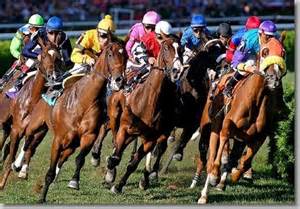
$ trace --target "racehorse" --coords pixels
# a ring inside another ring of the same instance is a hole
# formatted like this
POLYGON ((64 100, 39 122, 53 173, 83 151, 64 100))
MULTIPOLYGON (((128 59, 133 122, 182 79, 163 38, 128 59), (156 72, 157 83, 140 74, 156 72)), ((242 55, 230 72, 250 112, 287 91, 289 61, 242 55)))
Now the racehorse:
MULTIPOLYGON (((281 83, 281 78, 285 75, 286 69, 284 59, 284 51, 281 43, 274 38, 265 45, 262 43, 257 66, 259 70, 255 71, 242 81, 240 85, 236 87, 234 96, 227 107, 222 122, 217 124, 218 128, 216 130, 221 132, 211 134, 209 152, 209 156, 207 164, 207 179, 198 202, 202 204, 207 202, 208 187, 209 183, 215 185, 219 179, 221 160, 224 148, 228 143, 229 138, 243 141, 247 146, 246 154, 241 159, 237 168, 233 170, 231 176, 232 182, 237 182, 241 175, 251 167, 251 162, 254 156, 265 140, 270 133, 274 116, 274 110, 276 110, 276 96, 281 83), (219 144, 217 147, 217 141, 219 137, 219 144)), ((226 172, 220 177, 226 179, 227 174, 226 172)), ((225 100, 223 104, 228 102, 225 100)))
MULTIPOLYGON (((135 137, 139 136, 143 138, 143 142, 131 160, 128 166, 125 174, 122 178, 119 183, 111 188, 112 192, 117 193, 121 192, 123 187, 131 173, 134 172, 142 158, 153 149, 156 144, 167 139, 171 131, 174 126, 173 122, 175 86, 173 82, 180 78, 180 73, 182 73, 183 67, 180 59, 178 39, 176 37, 166 38, 161 42, 161 47, 159 55, 155 64, 151 69, 149 74, 145 81, 137 86, 127 97, 122 97, 122 111, 120 116, 120 120, 115 122, 120 125, 117 129, 117 133, 114 139, 114 150, 112 155, 107 158, 107 165, 108 173, 116 167, 120 163, 123 152, 130 142, 132 142, 135 137)), ((144 172, 144 179, 141 180, 140 187, 146 189, 149 183, 148 179, 149 173, 146 169, 144 172)))
POLYGON ((42 49, 41 57, 42 57, 41 61, 37 69, 37 73, 33 79, 29 79, 24 85, 20 91, 17 97, 13 102, 12 116, 13 118, 10 136, 10 146, 9 157, 5 168, 5 172, 2 180, 0 184, 0 189, 3 189, 5 185, 11 170, 16 169, 12 163, 15 159, 15 157, 20 141, 24 135, 25 130, 30 120, 32 110, 41 97, 41 94, 45 87, 46 80, 52 79, 55 75, 56 65, 57 61, 60 61, 60 54, 56 49, 55 45, 49 42, 45 44, 43 40, 39 37, 38 42, 42 49))
POLYGON ((65 90, 63 94, 58 100, 52 111, 52 120, 54 136, 51 151, 50 168, 49 168, 45 177, 45 182, 40 200, 41 203, 46 201, 46 197, 49 187, 62 165, 75 150, 80 145, 80 152, 76 159, 76 169, 73 177, 69 184, 70 187, 79 188, 80 171, 83 166, 85 161, 85 157, 89 152, 95 142, 98 132, 100 126, 103 121, 98 121, 103 113, 102 110, 101 100, 105 97, 105 88, 108 81, 112 90, 119 90, 123 83, 123 79, 127 57, 126 56, 124 47, 118 43, 111 43, 105 47, 96 63, 94 69, 87 75, 75 83, 69 88, 65 90))
MULTIPOLYGON (((214 39, 207 41, 194 57, 189 61, 189 68, 185 70, 185 72, 181 78, 179 83, 176 110, 175 114, 176 116, 176 127, 183 128, 183 130, 178 143, 174 148, 164 166, 161 170, 161 173, 165 173, 174 156, 176 156, 175 153, 183 155, 183 151, 186 145, 191 137, 198 127, 200 118, 204 107, 208 92, 209 86, 209 78, 207 72, 208 69, 216 70, 217 66, 219 66, 221 61, 220 57, 224 57, 223 56, 226 50, 226 48, 219 39, 214 39)), ((163 152, 166 150, 166 144, 159 150, 163 152)), ((153 170, 159 171, 156 163, 156 168, 153 170)), ((217 69, 218 73, 221 69, 217 69)))

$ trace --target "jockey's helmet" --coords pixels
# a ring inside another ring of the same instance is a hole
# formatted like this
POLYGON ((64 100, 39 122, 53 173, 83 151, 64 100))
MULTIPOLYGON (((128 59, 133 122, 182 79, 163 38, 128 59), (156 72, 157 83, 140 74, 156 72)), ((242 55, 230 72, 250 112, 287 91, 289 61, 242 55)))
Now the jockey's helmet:
POLYGON ((157 34, 161 34, 162 33, 166 35, 170 35, 172 32, 172 27, 169 22, 165 21, 159 21, 156 25, 155 29, 155 33, 157 34))
POLYGON ((195 14, 197 15, 193 15, 192 18, 191 23, 191 27, 205 27, 206 25, 206 21, 204 16, 200 14, 195 14))
POLYGON ((220 36, 221 35, 225 37, 230 37, 232 36, 232 32, 231 25, 230 25, 227 23, 222 23, 218 26, 217 30, 217 34, 220 36))
POLYGON ((47 20, 46 29, 48 31, 61 31, 63 28, 63 23, 62 19, 56 16, 52 16, 54 17, 49 18, 48 22, 47 20))
POLYGON ((259 33, 263 33, 267 35, 273 36, 275 35, 277 31, 277 27, 276 26, 272 21, 268 20, 264 21, 260 24, 259 29, 259 33))
POLYGON ((44 24, 44 20, 42 16, 38 14, 35 14, 30 17, 28 22, 30 26, 38 27, 42 27, 44 24))
POLYGON ((102 32, 107 33, 108 31, 115 32, 116 28, 116 27, 112 19, 112 16, 110 15, 105 15, 105 16, 98 24, 97 29, 102 32))
POLYGON ((142 22, 143 24, 150 25, 156 25, 160 20, 160 15, 159 15, 154 11, 148 11, 143 17, 142 22))
POLYGON ((259 17, 255 16, 250 16, 247 20, 245 25, 246 29, 251 29, 258 28, 260 24, 261 21, 260 21, 259 17))

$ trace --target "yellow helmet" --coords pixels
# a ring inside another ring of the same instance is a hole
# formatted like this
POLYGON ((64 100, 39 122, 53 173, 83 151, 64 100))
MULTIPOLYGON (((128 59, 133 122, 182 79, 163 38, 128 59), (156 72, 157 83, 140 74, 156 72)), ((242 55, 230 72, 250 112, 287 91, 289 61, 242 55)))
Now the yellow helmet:
POLYGON ((110 15, 105 15, 105 16, 98 24, 97 28, 103 30, 107 32, 108 31, 115 32, 116 27, 112 19, 112 16, 110 15))

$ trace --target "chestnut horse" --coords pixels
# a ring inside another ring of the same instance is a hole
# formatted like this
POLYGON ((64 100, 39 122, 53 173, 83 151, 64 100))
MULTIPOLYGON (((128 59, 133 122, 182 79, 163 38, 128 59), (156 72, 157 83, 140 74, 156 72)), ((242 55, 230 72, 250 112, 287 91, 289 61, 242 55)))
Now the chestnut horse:
MULTIPOLYGON (((143 140, 142 144, 137 151, 128 166, 125 174, 122 178, 119 183, 111 188, 112 192, 117 193, 121 192, 124 185, 132 172, 134 172, 142 158, 153 149, 156 144, 166 140, 174 126, 175 87, 174 82, 181 77, 179 75, 183 69, 179 54, 179 44, 175 36, 171 38, 166 38, 162 41, 159 55, 157 59, 156 66, 153 66, 146 80, 134 89, 126 98, 122 96, 122 112, 120 118, 117 122, 119 125, 114 141, 114 150, 112 155, 107 160, 107 164, 108 174, 120 163, 122 155, 125 149, 135 137, 140 136, 143 140)), ((144 178, 141 182, 140 186, 147 189, 148 183, 149 173, 146 169, 144 172, 144 178)), ((111 126, 113 132, 113 126, 111 126)), ((112 95, 113 100, 114 95, 112 95)))
POLYGON ((49 168, 45 177, 45 182, 40 200, 41 203, 46 201, 46 196, 50 185, 53 181, 58 171, 67 159, 75 150, 79 145, 80 149, 80 153, 76 158, 76 169, 73 177, 68 186, 74 188, 79 188, 80 171, 83 166, 85 161, 85 157, 89 152, 95 142, 100 125, 104 122, 100 120, 102 113, 103 115, 101 102, 102 98, 106 96, 105 91, 107 83, 110 79, 110 85, 113 90, 119 90, 122 85, 126 62, 126 56, 124 47, 118 43, 111 43, 105 47, 96 63, 95 68, 87 75, 72 85, 70 88, 66 89, 57 102, 52 111, 52 120, 54 136, 51 151, 50 168, 49 168))
MULTIPOLYGON (((274 111, 276 108, 276 95, 281 83, 281 79, 284 75, 285 68, 283 48, 280 42, 273 38, 268 42, 276 46, 275 48, 268 45, 262 45, 259 60, 263 60, 260 64, 259 71, 256 71, 248 76, 243 82, 241 86, 237 87, 236 92, 230 102, 230 106, 227 110, 222 123, 218 123, 220 132, 219 137, 219 145, 217 150, 217 143, 212 141, 218 140, 218 134, 214 137, 211 136, 210 146, 209 148, 210 152, 207 164, 207 179, 198 202, 202 204, 207 202, 208 186, 210 182, 214 186, 219 178, 222 154, 226 145, 228 146, 229 138, 232 138, 243 141, 247 146, 247 152, 241 159, 237 168, 232 172, 231 177, 233 182, 237 182, 241 175, 251 167, 251 162, 254 156, 265 140, 270 133, 274 116, 274 111)), ((226 179, 227 174, 226 172, 220 177, 226 179)))
POLYGON ((56 62, 53 60, 60 61, 60 55, 55 46, 47 42, 47 45, 45 45, 44 41, 39 37, 38 42, 42 49, 42 53, 41 55, 42 59, 40 63, 36 74, 34 78, 26 82, 20 91, 16 99, 12 102, 13 108, 11 113, 13 118, 10 136, 10 146, 9 157, 7 161, 3 178, 0 184, 0 189, 3 189, 6 183, 8 177, 12 169, 15 169, 14 164, 12 164, 15 159, 15 157, 20 141, 24 135, 25 130, 29 122, 31 117, 31 113, 37 103, 41 97, 41 92, 45 89, 45 85, 46 79, 49 79, 53 77, 55 73, 56 62))

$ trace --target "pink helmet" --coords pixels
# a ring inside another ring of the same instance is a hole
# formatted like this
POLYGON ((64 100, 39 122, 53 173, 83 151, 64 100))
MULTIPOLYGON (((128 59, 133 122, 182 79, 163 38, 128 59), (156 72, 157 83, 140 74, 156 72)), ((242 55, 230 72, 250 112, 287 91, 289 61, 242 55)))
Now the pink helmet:
POLYGON ((148 11, 143 17, 142 23, 145 24, 156 25, 158 21, 159 22, 160 20, 160 16, 154 11, 148 11))

